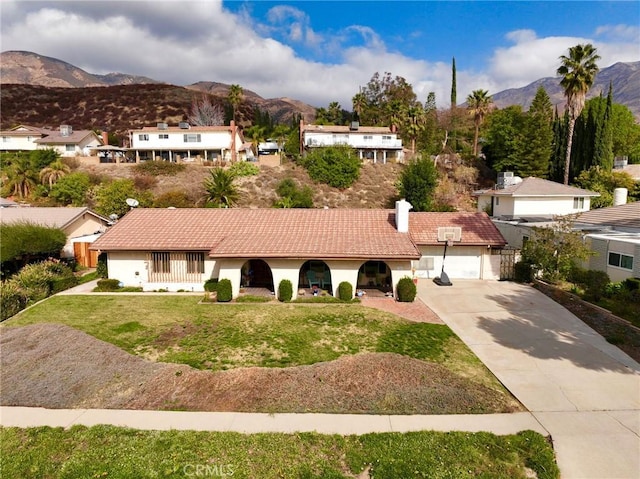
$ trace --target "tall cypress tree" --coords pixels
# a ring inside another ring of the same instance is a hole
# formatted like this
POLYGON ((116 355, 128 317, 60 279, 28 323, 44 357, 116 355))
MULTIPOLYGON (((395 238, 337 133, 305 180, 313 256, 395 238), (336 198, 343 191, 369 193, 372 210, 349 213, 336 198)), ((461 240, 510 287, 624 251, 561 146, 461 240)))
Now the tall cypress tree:
POLYGON ((451 98, 451 109, 453 110, 457 105, 457 91, 456 68, 455 57, 453 57, 452 62, 452 75, 451 98))
POLYGON ((563 181, 567 143, 567 134, 569 117, 567 111, 565 111, 564 115, 560 116, 556 107, 553 124, 553 134, 552 157, 549 167, 549 179, 553 181, 559 182, 563 181))
POLYGON ((550 166, 550 162, 552 157, 554 132, 553 125, 554 121, 553 116, 553 108, 549 96, 544 88, 540 86, 537 91, 529 110, 526 116, 522 133, 523 137, 522 162, 520 173, 523 176, 533 176, 543 178, 548 177, 550 166))
POLYGON ((456 69, 455 56, 452 59, 452 75, 451 98, 451 103, 450 107, 451 117, 452 143, 454 151, 458 151, 457 128, 457 117, 456 113, 457 105, 457 90, 456 69))
POLYGON ((593 165, 599 165, 604 171, 610 171, 613 167, 613 162, 614 158, 613 151, 613 134, 611 121, 613 105, 612 96, 612 86, 610 82, 606 103, 597 123, 598 127, 594 140, 593 151, 593 165))

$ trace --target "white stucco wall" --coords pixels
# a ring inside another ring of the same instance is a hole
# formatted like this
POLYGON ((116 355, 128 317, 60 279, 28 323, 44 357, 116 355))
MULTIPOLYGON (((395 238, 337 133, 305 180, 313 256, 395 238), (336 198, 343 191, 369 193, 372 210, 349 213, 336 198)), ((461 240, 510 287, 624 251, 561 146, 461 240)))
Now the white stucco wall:
MULTIPOLYGON (((447 254, 444 260, 444 270, 451 279, 483 279, 483 275, 484 271, 493 271, 493 267, 483 264, 491 261, 490 256, 490 249, 485 246, 457 246, 447 247, 447 254)), ((424 259, 432 258, 432 268, 428 269, 421 269, 418 262, 413 262, 416 267, 415 275, 419 278, 432 279, 441 275, 443 260, 444 246, 421 246, 420 249, 423 259, 423 263, 428 263, 424 259)))
POLYGON ((590 197, 584 197, 584 206, 581 208, 574 208, 574 197, 529 197, 525 198, 513 198, 513 216, 551 215, 562 215, 573 214, 590 210, 590 197))

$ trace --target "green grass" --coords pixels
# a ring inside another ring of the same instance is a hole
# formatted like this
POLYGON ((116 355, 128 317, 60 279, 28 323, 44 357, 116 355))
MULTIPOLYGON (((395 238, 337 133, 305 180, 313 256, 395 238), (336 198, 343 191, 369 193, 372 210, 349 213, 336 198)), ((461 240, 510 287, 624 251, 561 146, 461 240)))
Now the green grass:
POLYGON ((488 433, 438 432, 388 433, 353 436, 323 435, 315 433, 281 434, 252 434, 180 431, 143 431, 107 426, 86 427, 75 426, 69 429, 44 427, 24 429, 14 428, 0 428, 0 458, 3 477, 74 478, 228 477, 241 478, 351 478, 368 468, 372 478, 399 478, 420 477, 462 479, 467 478, 518 479, 529 477, 526 468, 533 469, 539 479, 552 479, 559 476, 552 449, 544 437, 529 430, 516 435, 498 436, 488 433))
POLYGON ((94 280, 99 279, 99 277, 96 271, 92 271, 94 272, 88 273, 83 275, 78 278, 78 284, 84 284, 94 280))
POLYGON ((10 327, 52 321, 76 328, 134 354, 158 357, 160 361, 187 364, 195 368, 217 370, 251 366, 282 367, 312 364, 362 352, 392 352, 423 360, 443 363, 455 358, 468 358, 463 362, 479 364, 472 356, 463 354, 468 349, 447 326, 424 323, 413 323, 388 313, 352 304, 293 305, 276 303, 267 305, 241 304, 198 304, 199 298, 192 296, 63 296, 53 297, 3 324, 10 327))

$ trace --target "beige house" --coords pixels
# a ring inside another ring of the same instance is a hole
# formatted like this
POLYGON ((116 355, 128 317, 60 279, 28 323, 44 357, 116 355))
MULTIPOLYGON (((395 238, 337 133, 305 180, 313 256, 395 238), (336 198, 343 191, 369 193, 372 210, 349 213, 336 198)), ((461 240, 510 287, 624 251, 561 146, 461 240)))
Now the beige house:
POLYGON ((84 207, 11 207, 7 208, 0 208, 0 222, 4 224, 23 222, 61 229, 67 236, 67 241, 60 255, 65 258, 74 258, 83 266, 92 267, 96 265, 97 253, 89 250, 90 244, 102 235, 110 224, 110 220, 84 207))
POLYGON ((107 253, 109 276, 131 286, 139 286, 146 290, 156 289, 201 291, 208 278, 230 279, 235 298, 243 286, 266 288, 274 293, 283 278, 291 281, 295 295, 298 290, 317 286, 332 295, 341 281, 349 282, 353 288, 376 288, 391 292, 402 276, 429 278, 439 271, 444 245, 438 235, 438 227, 460 228, 461 238, 448 249, 447 272, 451 278, 469 277, 497 279, 499 274, 499 257, 491 254, 506 243, 487 215, 483 213, 409 213, 410 205, 405 201, 399 201, 395 210, 335 209, 136 209, 129 212, 90 248, 107 253))
POLYGON ((19 125, 8 130, 4 130, 0 131, 0 151, 12 152, 23 151, 29 151, 38 149, 39 145, 36 141, 54 133, 53 130, 25 125, 19 125))

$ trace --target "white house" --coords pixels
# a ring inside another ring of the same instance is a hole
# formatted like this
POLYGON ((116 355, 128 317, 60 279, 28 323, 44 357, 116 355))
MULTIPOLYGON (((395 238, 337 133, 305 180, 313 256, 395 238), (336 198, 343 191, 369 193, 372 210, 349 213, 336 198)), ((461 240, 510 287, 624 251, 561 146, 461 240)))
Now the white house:
POLYGON ((534 177, 522 178, 510 176, 499 176, 498 181, 495 188, 476 191, 472 194, 477 198, 477 205, 478 211, 484 211, 494 218, 507 219, 528 218, 533 217, 550 219, 554 216, 574 214, 590 210, 590 199, 600 195, 598 193, 534 177))
POLYGON ((15 151, 27 151, 36 150, 38 147, 36 140, 40 139, 52 134, 52 130, 25 125, 19 125, 8 130, 4 130, 0 131, 0 151, 12 152, 15 151))
POLYGON ((89 250, 89 245, 105 232, 110 224, 110 220, 90 210, 86 207, 15 207, 0 208, 0 223, 7 224, 25 222, 53 228, 60 228, 67 236, 67 241, 61 253, 62 258, 75 258, 79 264, 89 267, 95 267, 97 254, 89 250))
POLYGON ((136 209, 129 212, 90 248, 107 253, 109 277, 146 290, 165 289, 202 291, 205 281, 210 278, 231 280, 234 298, 239 294, 241 286, 260 287, 275 292, 282 279, 291 280, 295 297, 297 290, 317 286, 332 294, 343 281, 351 283, 354 292, 359 288, 376 288, 390 292, 402 276, 432 278, 441 272, 444 243, 438 232, 444 226, 458 230, 461 234, 448 250, 446 271, 450 278, 472 278, 499 279, 499 256, 492 254, 506 243, 486 213, 409 213, 410 206, 405 200, 397 202, 396 210, 366 209, 136 209))
POLYGON ((245 143, 240 129, 239 129, 232 120, 230 126, 193 126, 186 122, 182 122, 177 126, 170 126, 166 123, 159 123, 154 127, 146 127, 129 131, 129 138, 130 150, 135 152, 136 163, 142 160, 189 161, 223 161, 234 162, 240 160, 245 160, 253 155, 250 144, 245 143))
POLYGON ((404 158, 402 142, 394 128, 380 127, 360 126, 358 122, 352 122, 350 126, 334 125, 321 125, 305 124, 301 120, 300 125, 300 154, 313 148, 340 145, 347 145, 356 150, 360 159, 374 163, 403 162, 404 158))

